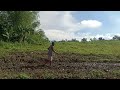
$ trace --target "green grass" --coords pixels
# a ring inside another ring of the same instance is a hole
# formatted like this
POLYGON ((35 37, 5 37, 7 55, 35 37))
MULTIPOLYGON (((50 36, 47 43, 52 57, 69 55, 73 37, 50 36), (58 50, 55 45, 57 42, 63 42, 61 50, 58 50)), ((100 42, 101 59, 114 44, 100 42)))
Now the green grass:
POLYGON ((47 43, 43 45, 38 45, 23 43, 12 43, 0 42, 0 57, 7 55, 12 52, 23 52, 36 51, 46 51, 48 46, 50 45, 47 43))
POLYGON ((120 41, 97 41, 93 42, 84 42, 86 43, 80 42, 62 42, 56 43, 56 48, 55 46, 56 50, 57 50, 62 53, 63 52, 77 53, 84 54, 104 54, 111 55, 109 54, 116 55, 120 55, 120 41))
MULTIPOLYGON (((84 42, 86 43, 82 42, 56 42, 55 45, 55 50, 59 53, 72 53, 87 54, 98 54, 111 55, 115 55, 119 56, 120 54, 120 41, 97 41, 93 42, 84 42)), ((23 43, 22 44, 18 43, 12 43, 0 42, 0 56, 2 56, 6 55, 11 52, 19 52, 34 51, 46 51, 47 53, 47 49, 50 44, 51 43, 41 44, 43 45, 38 45, 23 43)))

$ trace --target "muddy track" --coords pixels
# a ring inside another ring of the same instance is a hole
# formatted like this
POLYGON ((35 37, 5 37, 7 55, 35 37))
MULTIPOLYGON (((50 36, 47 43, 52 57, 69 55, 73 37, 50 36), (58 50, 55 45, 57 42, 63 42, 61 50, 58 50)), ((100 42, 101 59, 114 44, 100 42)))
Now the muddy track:
MULTIPOLYGON (((32 74, 32 77, 30 78, 42 78, 45 76, 42 74, 52 74, 54 78, 55 75, 55 78, 66 78, 68 74, 68 78, 84 78, 80 76, 83 71, 83 75, 88 73, 89 72, 93 70, 99 71, 100 70, 108 74, 109 74, 114 70, 119 70, 120 68, 119 58, 115 57, 111 57, 104 55, 96 55, 98 56, 93 55, 89 55, 71 54, 62 54, 56 55, 54 56, 54 60, 51 67, 50 67, 48 63, 48 65, 44 65, 44 63, 46 60, 47 55, 46 53, 36 52, 28 52, 24 53, 13 53, 4 58, 0 58, 0 71, 15 72, 26 72, 32 74), (111 62, 109 60, 110 60, 114 59, 116 59, 111 62), (109 61, 108 62, 104 61, 105 60, 107 60, 109 61), (103 61, 100 60, 104 59, 103 61), (72 73, 72 77, 71 75, 72 73)), ((118 75, 117 78, 120 78, 120 75, 118 75)), ((109 76, 108 78, 110 78, 113 76, 109 76)), ((107 77, 106 75, 105 78, 107 78, 107 77)), ((87 78, 89 77, 88 75, 87 78)), ((98 77, 99 79, 99 76, 98 77)))

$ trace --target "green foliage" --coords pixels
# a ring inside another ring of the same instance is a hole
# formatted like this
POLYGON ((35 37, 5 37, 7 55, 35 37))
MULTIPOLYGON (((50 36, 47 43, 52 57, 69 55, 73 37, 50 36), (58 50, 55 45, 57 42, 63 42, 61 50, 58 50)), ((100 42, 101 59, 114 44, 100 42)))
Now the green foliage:
POLYGON ((49 41, 45 36, 44 38, 44 34, 40 33, 41 34, 37 33, 34 33, 36 34, 28 35, 28 38, 27 36, 26 41, 30 44, 37 44, 41 45, 47 42, 49 42, 49 41))
POLYGON ((70 40, 73 42, 80 42, 78 40, 74 39, 70 40))
POLYGON ((37 27, 41 24, 40 23, 38 20, 38 12, 36 11, 0 11, 0 33, 1 31, 0 36, 0 40, 7 42, 26 42, 24 41, 29 39, 27 38, 31 39, 31 42, 36 43, 35 40, 36 42, 36 38, 34 37, 38 37, 38 39, 45 37, 45 35, 42 30, 40 32, 38 29, 39 33, 40 36, 37 35, 39 34, 33 34, 37 32, 36 31, 37 27))
POLYGON ((105 40, 101 37, 99 37, 99 40, 105 40))
POLYGON ((120 36, 115 35, 113 38, 113 40, 120 40, 120 36))
POLYGON ((87 38, 84 38, 80 41, 84 42, 87 42, 87 38))

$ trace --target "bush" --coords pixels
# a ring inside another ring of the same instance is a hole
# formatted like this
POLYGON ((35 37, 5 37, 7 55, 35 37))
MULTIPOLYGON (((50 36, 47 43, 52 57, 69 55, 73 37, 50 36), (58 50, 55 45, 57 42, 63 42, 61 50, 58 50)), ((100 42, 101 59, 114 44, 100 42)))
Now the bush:
POLYGON ((42 44, 50 41, 45 37, 43 37, 36 33, 37 34, 29 35, 28 36, 26 39, 26 43, 27 42, 30 44, 42 44))
POLYGON ((87 42, 87 38, 84 38, 80 41, 83 42, 87 42))

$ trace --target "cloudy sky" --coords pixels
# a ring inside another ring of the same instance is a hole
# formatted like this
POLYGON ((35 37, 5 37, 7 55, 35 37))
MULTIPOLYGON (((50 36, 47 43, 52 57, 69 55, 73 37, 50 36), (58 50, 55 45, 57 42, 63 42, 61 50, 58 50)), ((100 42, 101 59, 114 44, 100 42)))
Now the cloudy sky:
POLYGON ((97 38, 102 37, 106 39, 110 39, 115 35, 120 35, 120 11, 40 11, 40 17, 41 27, 44 31, 46 36, 51 40, 56 40, 56 41, 68 39, 67 40, 75 39, 80 40, 83 38, 87 38, 88 40, 95 37, 97 38))

